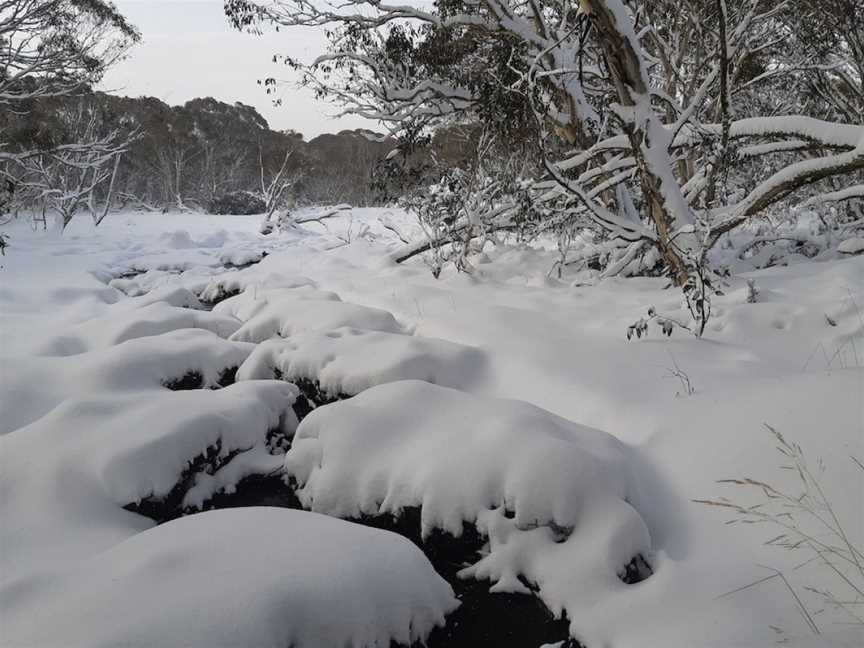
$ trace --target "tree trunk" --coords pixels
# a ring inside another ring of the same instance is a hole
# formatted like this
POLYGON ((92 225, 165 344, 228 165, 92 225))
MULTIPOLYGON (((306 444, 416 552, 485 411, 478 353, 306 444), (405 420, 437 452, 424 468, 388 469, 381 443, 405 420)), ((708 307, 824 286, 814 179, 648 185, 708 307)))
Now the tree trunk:
POLYGON ((119 165, 122 154, 118 154, 115 159, 115 162, 107 194, 105 207, 101 215, 94 219, 94 227, 97 227, 102 222, 109 212, 116 178, 119 165))
MULTIPOLYGON (((672 163, 667 149, 649 140, 649 128, 652 121, 662 126, 650 105, 649 89, 638 51, 628 32, 632 32, 632 24, 618 24, 630 18, 625 15, 623 5, 616 0, 616 11, 611 10, 606 0, 582 0, 582 5, 598 33, 606 61, 616 87, 622 109, 622 119, 639 171, 644 203, 648 216, 653 222, 658 235, 658 248, 676 285, 683 285, 688 277, 686 264, 672 237, 673 230, 686 223, 680 221, 685 215, 670 215, 663 189, 663 175, 673 178, 672 163)), ((676 189, 680 195, 680 184, 673 187, 666 187, 667 191, 676 189)), ((659 133, 660 127, 653 131, 659 133)), ((684 204, 682 195, 680 205, 684 204)))

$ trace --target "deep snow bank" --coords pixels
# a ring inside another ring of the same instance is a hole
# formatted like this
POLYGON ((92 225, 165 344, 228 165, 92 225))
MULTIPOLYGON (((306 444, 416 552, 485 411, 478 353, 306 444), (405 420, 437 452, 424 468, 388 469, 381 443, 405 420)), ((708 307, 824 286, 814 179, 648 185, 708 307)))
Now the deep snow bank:
POLYGON ((312 510, 344 518, 398 514, 404 509, 419 507, 423 535, 438 527, 460 536, 464 522, 474 523, 489 539, 488 553, 479 562, 463 570, 463 576, 492 580, 493 591, 529 592, 520 578, 537 585, 540 596, 556 615, 566 611, 578 632, 591 607, 627 588, 619 577, 636 554, 648 555, 651 547, 649 533, 638 512, 627 501, 633 494, 627 447, 607 434, 569 422, 523 402, 480 398, 420 381, 402 381, 374 387, 349 400, 319 408, 301 422, 285 460, 286 474, 299 483, 298 497, 312 510))
POLYGON ((388 647, 393 641, 406 646, 424 639, 458 604, 449 585, 435 573, 427 559, 412 543, 396 535, 311 513, 256 507, 208 512, 186 517, 143 532, 61 572, 12 583, 2 589, 3 644, 65 648, 119 645, 140 648, 163 646, 248 646, 258 648, 388 647))
MULTIPOLYGON (((351 422, 349 402, 331 406, 347 445, 358 443, 356 456, 368 470, 344 475, 367 489, 333 501, 345 507, 413 501, 428 511, 476 518, 464 584, 489 590, 541 585, 543 598, 570 612, 573 630, 588 647, 859 646, 860 635, 808 588, 829 585, 816 564, 799 567, 803 557, 762 544, 777 533, 755 525, 727 526, 723 513, 691 502, 729 494, 715 480, 742 476, 783 480, 772 443, 763 432, 763 422, 802 445, 813 459, 826 459, 825 487, 850 533, 860 539, 862 475, 848 456, 862 457, 864 257, 809 263, 730 277, 702 340, 676 334, 627 343, 625 329, 651 306, 670 316, 683 316, 679 294, 656 279, 584 281, 584 275, 562 279, 547 276, 557 255, 527 246, 501 246, 480 257, 472 276, 445 272, 435 281, 420 260, 396 267, 382 259, 400 242, 379 228, 374 236, 351 236, 348 216, 327 221, 332 234, 295 231, 263 238, 254 233, 258 220, 188 214, 111 216, 97 231, 75 222, 65 237, 13 230, 0 286, 2 424, 13 431, 0 441, 0 625, 22 629, 41 606, 77 608, 75 581, 105 583, 95 558, 151 527, 152 521, 123 509, 128 499, 171 501, 177 515, 224 490, 227 494, 242 476, 277 470, 292 429, 290 404, 297 392, 285 383, 258 380, 212 392, 171 393, 162 386, 189 371, 203 374, 190 386, 217 386, 222 370, 244 358, 253 344, 221 340, 246 325, 250 340, 285 334, 291 337, 264 342, 247 367, 332 380, 333 389, 365 388, 389 379, 422 378, 465 389, 459 398, 434 400, 435 407, 409 402, 397 383, 371 390, 354 400, 375 405, 351 422), (569 439, 575 421, 618 437, 611 456, 557 437, 547 412, 514 430, 512 412, 494 418, 495 397, 520 398, 570 420, 560 424, 569 439), (638 584, 625 584, 617 578, 629 552, 649 548, 654 575, 638 584), (739 589, 780 568, 816 618, 823 634, 813 637, 790 594, 779 579, 739 589), (329 336, 340 326, 365 329, 363 347, 329 336), (515 492, 544 492, 546 510, 528 497, 517 523, 515 492), (260 264, 223 273, 224 261, 270 254, 260 264), (377 389, 407 400, 388 418, 377 389), (668 373, 674 362, 690 377, 696 393, 690 394, 668 373), (200 309, 237 295, 234 312, 206 313, 200 309), (414 430, 421 436, 364 428, 372 420, 414 430), (458 386, 470 358, 482 358, 483 370, 458 386), (438 421, 468 431, 457 438, 424 423, 438 421), (594 488, 564 497, 582 479, 594 488), (748 281, 756 282, 758 299, 750 303, 748 281), (269 443, 275 420, 282 446, 269 443), (398 467, 412 462, 422 468, 409 474, 398 467), (504 453, 501 438, 523 454, 504 453)), ((344 442, 323 433, 298 440, 297 466, 321 475, 324 494, 340 485, 325 468, 335 463, 326 451, 319 467, 300 457, 303 444, 339 450, 344 442)), ((308 419, 325 421, 330 405, 308 419)), ((205 613, 191 621, 220 623, 205 613)), ((98 564, 121 575, 120 564, 98 564)))
POLYGON ((294 386, 280 381, 248 381, 219 390, 136 392, 109 392, 103 395, 68 399, 39 420, 0 438, 0 493, 0 516, 5 521, 0 527, 0 570, 5 578, 58 567, 92 556, 152 525, 148 519, 128 512, 121 507, 149 498, 167 497, 175 488, 198 456, 207 456, 229 460, 233 453, 264 445, 271 430, 285 428, 292 432, 296 423, 291 406, 298 392, 294 386))
POLYGON ((239 328, 239 323, 232 318, 183 306, 175 306, 167 301, 151 301, 146 296, 135 298, 144 302, 129 309, 124 301, 114 305, 104 317, 88 320, 72 327, 46 344, 40 354, 50 356, 70 356, 115 345, 128 340, 157 335, 183 328, 197 328, 207 330, 227 339, 239 328))
POLYGON ((6 375, 0 385, 0 407, 5 413, 0 419, 0 433, 9 432, 36 420, 66 399, 115 391, 126 392, 161 389, 192 373, 200 377, 201 387, 216 387, 227 373, 240 366, 252 350, 252 345, 226 341, 208 330, 180 328, 155 337, 134 338, 116 345, 77 355, 56 357, 33 356, 14 359, 16 370, 6 375))
POLYGON ((214 309, 213 315, 229 315, 243 323, 231 336, 232 341, 260 342, 276 335, 287 337, 312 330, 326 330, 346 326, 395 333, 403 331, 390 312, 355 304, 343 302, 333 293, 308 289, 305 285, 292 289, 269 289, 248 288, 242 293, 220 302, 214 309))
POLYGON ((292 336, 288 340, 276 339, 264 341, 255 348, 237 372, 238 380, 274 378, 276 374, 288 381, 305 380, 314 381, 326 396, 354 395, 375 385, 402 380, 424 380, 431 383, 458 388, 470 386, 482 373, 485 367, 485 356, 480 350, 444 340, 346 327, 341 327, 324 331, 311 331, 292 336))

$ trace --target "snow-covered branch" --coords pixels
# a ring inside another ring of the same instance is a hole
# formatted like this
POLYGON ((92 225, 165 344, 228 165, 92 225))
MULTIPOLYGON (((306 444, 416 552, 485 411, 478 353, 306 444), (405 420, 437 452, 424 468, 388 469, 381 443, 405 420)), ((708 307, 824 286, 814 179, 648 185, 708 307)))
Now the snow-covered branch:
POLYGON ((15 179, 17 191, 25 195, 32 204, 41 206, 43 213, 47 209, 53 210, 58 217, 58 225, 62 231, 83 207, 88 209, 96 226, 102 222, 109 211, 120 158, 137 136, 137 132, 125 137, 115 130, 103 135, 99 132, 100 125, 95 114, 88 114, 83 105, 78 111, 64 117, 68 120, 69 137, 74 141, 43 150, 29 150, 20 155, 8 158, 16 170, 15 179), (95 204, 96 192, 107 180, 109 182, 103 209, 97 213, 95 204))
MULTIPOLYGON (((839 20, 843 11, 833 6, 821 12, 811 0, 716 0, 698 3, 669 0, 581 0, 577 7, 565 0, 476 0, 418 7, 362 0, 326 5, 308 0, 228 0, 227 9, 239 28, 325 26, 330 39, 329 49, 307 63, 289 61, 318 95, 336 102, 344 112, 384 122, 396 136, 414 143, 436 128, 456 122, 472 123, 517 147, 533 141, 536 164, 529 174, 530 195, 537 207, 538 221, 519 221, 521 234, 586 228, 625 247, 637 242, 654 247, 674 281, 684 286, 719 235, 787 201, 811 196, 823 179, 852 176, 862 168, 856 150, 864 131, 849 108, 856 105, 862 67, 854 34, 841 29, 841 53, 799 46, 819 40, 830 20, 839 20), (811 74, 815 85, 788 102, 776 89, 778 82, 802 83, 811 74), (805 34, 804 20, 819 22, 823 31, 805 34)), ((506 215, 484 215, 481 220, 506 230, 514 224, 506 215)), ((470 219, 455 218, 447 226, 463 241, 470 219)), ((482 197, 487 186, 470 184, 465 189, 482 197)))
POLYGON ((807 200, 802 204, 806 206, 814 206, 829 203, 835 203, 849 200, 860 199, 864 200, 864 184, 858 184, 837 191, 822 193, 807 200))
POLYGON ((124 54, 130 45, 138 40, 139 34, 116 10, 112 4, 103 0, 90 0, 86 2, 69 2, 62 0, 4 0, 0 5, 0 104, 14 105, 25 100, 67 94, 75 91, 83 83, 93 83, 98 81, 105 69, 124 54))

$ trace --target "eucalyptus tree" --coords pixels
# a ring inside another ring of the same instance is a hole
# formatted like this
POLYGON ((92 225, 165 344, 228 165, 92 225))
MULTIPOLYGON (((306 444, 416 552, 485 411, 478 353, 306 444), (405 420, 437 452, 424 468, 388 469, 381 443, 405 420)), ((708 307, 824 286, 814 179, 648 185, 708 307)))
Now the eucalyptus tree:
POLYGON ((79 122, 57 130, 70 136, 65 138, 51 132, 49 140, 36 147, 32 142, 6 141, 9 118, 14 118, 32 109, 34 102, 73 94, 100 80, 108 67, 122 57, 128 48, 139 39, 139 34, 117 10, 113 3, 102 0, 0 0, 0 172, 8 182, 45 206, 47 200, 60 214, 64 226, 83 201, 90 206, 96 222, 102 219, 93 208, 93 193, 99 184, 115 176, 119 157, 129 144, 116 129, 103 134, 95 131, 96 122, 92 114, 78 113, 79 122))
MULTIPOLYGON (((532 137, 541 153, 543 172, 531 182, 535 203, 551 205, 546 218, 531 222, 536 231, 586 228, 620 244, 624 260, 649 250, 660 260, 674 283, 688 288, 698 301, 705 298, 701 267, 707 251, 726 233, 777 206, 812 200, 832 188, 825 180, 854 178, 864 167, 864 134, 860 112, 827 109, 827 104, 845 105, 861 82, 861 68, 854 62, 861 42, 847 35, 838 51, 824 48, 805 57, 795 21, 806 21, 805 2, 754 0, 589 0, 443 0, 430 4, 390 4, 377 0, 347 0, 336 5, 310 0, 225 0, 226 13, 238 29, 319 27, 329 35, 329 48, 312 61, 286 60, 320 96, 340 104, 344 112, 380 121, 408 142, 438 125, 460 119, 476 120, 503 138, 532 137), (762 98, 787 71, 794 69, 817 87, 829 85, 821 102, 798 98, 762 98)), ((479 201, 488 230, 513 228, 520 211, 479 201)), ((450 230, 470 228, 470 215, 450 230)))

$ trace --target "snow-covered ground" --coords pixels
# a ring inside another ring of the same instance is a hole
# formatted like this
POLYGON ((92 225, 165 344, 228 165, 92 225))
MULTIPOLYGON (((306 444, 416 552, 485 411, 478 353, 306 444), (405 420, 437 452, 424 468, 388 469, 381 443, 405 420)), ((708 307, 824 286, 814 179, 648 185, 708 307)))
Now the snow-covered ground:
POLYGON ((13 223, 0 280, 0 644, 22 646, 384 646, 422 641, 458 607, 453 591, 409 540, 355 521, 419 508, 418 537, 471 525, 486 538, 486 547, 459 577, 487 581, 493 592, 535 592, 551 612, 569 619, 571 635, 588 648, 728 646, 861 646, 862 628, 807 587, 844 591, 827 569, 804 554, 763 544, 780 532, 769 525, 726 524, 732 515, 692 500, 753 495, 717 481, 744 476, 795 489, 797 475, 784 470, 767 423, 825 467, 822 485, 853 544, 864 539, 864 473, 850 458, 864 456, 864 255, 731 276, 703 339, 651 329, 647 338, 627 342, 626 329, 653 305, 663 315, 684 317, 678 293, 658 279, 610 279, 590 285, 575 278, 549 279, 555 254, 527 246, 489 249, 471 275, 446 271, 436 281, 420 258, 398 266, 388 254, 418 233, 410 217, 398 211, 359 210, 291 232, 260 236, 257 218, 169 214, 113 214, 97 230, 80 218, 61 236, 13 223), (196 513, 219 493, 230 494, 248 475, 284 476, 306 512, 264 507, 196 513), (297 403, 310 395, 285 381, 314 385, 325 403, 299 422, 297 403), (160 525, 140 513, 167 502, 192 515, 160 525), (645 561, 638 578, 622 579, 628 565, 645 561), (795 595, 821 633, 816 637, 795 595), (775 572, 785 575, 744 588, 775 572))

